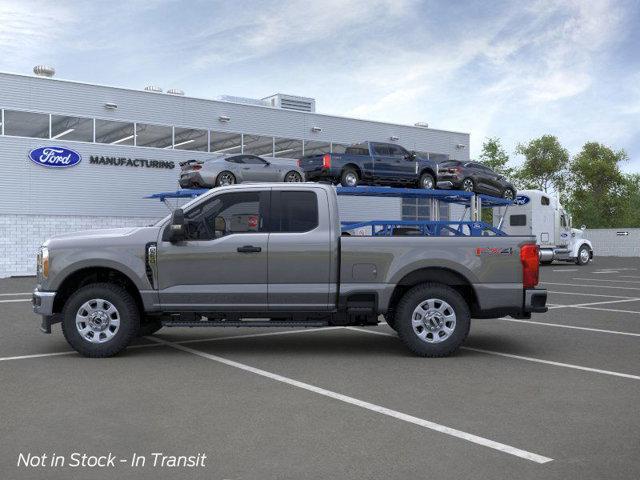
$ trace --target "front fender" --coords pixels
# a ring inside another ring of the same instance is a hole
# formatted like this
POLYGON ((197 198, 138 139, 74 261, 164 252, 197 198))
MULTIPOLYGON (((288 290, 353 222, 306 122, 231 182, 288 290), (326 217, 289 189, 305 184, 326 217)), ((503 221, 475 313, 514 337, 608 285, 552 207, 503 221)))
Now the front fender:
POLYGON ((584 239, 580 239, 575 242, 572 249, 572 257, 575 258, 577 257, 579 249, 584 245, 588 246, 588 247, 593 253, 593 248, 591 242, 588 240, 584 239))

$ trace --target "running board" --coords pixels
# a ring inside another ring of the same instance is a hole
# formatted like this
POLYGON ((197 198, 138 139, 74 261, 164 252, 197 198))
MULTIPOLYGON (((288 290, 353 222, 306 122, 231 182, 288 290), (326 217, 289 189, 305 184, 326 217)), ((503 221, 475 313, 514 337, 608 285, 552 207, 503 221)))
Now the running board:
POLYGON ((163 327, 248 327, 311 327, 315 328, 328 326, 330 322, 324 321, 274 321, 270 320, 260 321, 254 321, 248 320, 246 321, 162 321, 163 327))

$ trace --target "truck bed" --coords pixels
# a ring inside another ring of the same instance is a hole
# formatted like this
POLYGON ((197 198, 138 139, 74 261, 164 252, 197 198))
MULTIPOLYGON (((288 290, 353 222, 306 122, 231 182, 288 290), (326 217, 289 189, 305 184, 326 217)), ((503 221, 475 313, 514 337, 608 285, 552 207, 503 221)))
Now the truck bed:
POLYGON ((403 282, 409 274, 418 270, 444 271, 465 281, 473 290, 477 309, 487 314, 523 305, 522 267, 519 255, 519 246, 536 240, 528 236, 516 237, 499 236, 475 237, 398 237, 342 236, 341 241, 340 282, 340 296, 346 296, 361 292, 374 291, 378 292, 377 302, 379 311, 385 312, 395 287, 403 282))

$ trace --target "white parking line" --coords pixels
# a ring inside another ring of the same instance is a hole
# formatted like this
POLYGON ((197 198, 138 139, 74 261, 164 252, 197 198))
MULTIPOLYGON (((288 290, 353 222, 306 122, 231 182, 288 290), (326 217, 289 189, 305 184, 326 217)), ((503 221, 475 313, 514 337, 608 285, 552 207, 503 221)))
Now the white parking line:
POLYGON ((640 281, 624 280, 620 280, 604 279, 600 278, 594 279, 590 278, 572 277, 572 280, 591 281, 595 281, 610 282, 614 283, 635 284, 639 284, 640 282, 640 281))
POLYGON ((640 288, 632 287, 613 286, 609 285, 599 285, 587 284, 589 285, 581 284, 573 284, 561 283, 547 282, 545 281, 540 284, 547 285, 573 286, 579 287, 602 288, 608 288, 624 290, 640 290, 640 288))
POLYGON ((563 292, 557 291, 547 290, 548 293, 558 294, 573 295, 577 295, 597 297, 616 298, 628 299, 632 298, 636 298, 637 297, 622 296, 618 295, 604 294, 586 293, 578 292, 563 292))
POLYGON ((33 300, 30 298, 26 299, 14 299, 4 300, 0 300, 0 303, 7 303, 26 302, 30 302, 33 300))
POLYGON ((622 335, 629 336, 640 337, 640 333, 627 332, 617 331, 575 326, 571 325, 559 324, 527 320, 516 319, 501 317, 502 318, 490 319, 486 320, 496 320, 509 322, 529 324, 538 326, 542 326, 562 328, 601 333, 622 335))
POLYGON ((596 302, 578 304, 562 305, 564 304, 550 305, 549 308, 569 308, 573 307, 574 308, 590 306, 595 305, 599 305, 613 303, 620 303, 629 302, 640 301, 640 298, 631 298, 627 299, 612 300, 596 302))
POLYGON ((624 313, 631 314, 640 314, 640 311, 628 310, 614 309, 606 308, 602 308, 587 306, 576 306, 575 308, 581 309, 585 309, 601 311, 608 312, 624 313))
POLYGON ((11 296, 28 295, 32 295, 33 292, 22 292, 20 293, 1 293, 0 296, 11 296))
MULTIPOLYGON (((266 332, 250 334, 232 335, 228 336, 210 337, 179 341, 175 341, 172 343, 181 344, 188 344, 226 340, 258 337, 307 333, 340 329, 344 327, 335 327, 307 328, 300 330, 291 330, 272 332, 266 332)), ((75 350, 70 350, 66 351, 28 355, 4 357, 0 357, 0 361, 18 360, 45 357, 67 355, 77 353, 75 350)), ((159 343, 153 343, 149 344, 130 345, 127 349, 133 349, 153 347, 158 347, 159 343)))
MULTIPOLYGON (((473 351, 487 354, 539 363, 579 370, 619 377, 628 378, 635 380, 640 380, 640 376, 618 372, 598 369, 565 363, 511 354, 500 352, 492 351, 470 347, 459 347, 463 350, 473 351)), ((373 331, 355 327, 344 327, 347 329, 354 331, 387 336, 396 337, 396 335, 385 332, 373 331)))
POLYGON ((558 272, 572 272, 579 271, 579 269, 554 269, 551 271, 558 272))
POLYGON ((273 380, 368 410, 458 438, 489 448, 537 463, 542 464, 552 461, 553 459, 517 448, 482 437, 410 415, 375 404, 306 383, 287 377, 260 369, 222 357, 152 337, 145 337, 150 340, 158 342, 163 345, 170 347, 245 371, 273 380))

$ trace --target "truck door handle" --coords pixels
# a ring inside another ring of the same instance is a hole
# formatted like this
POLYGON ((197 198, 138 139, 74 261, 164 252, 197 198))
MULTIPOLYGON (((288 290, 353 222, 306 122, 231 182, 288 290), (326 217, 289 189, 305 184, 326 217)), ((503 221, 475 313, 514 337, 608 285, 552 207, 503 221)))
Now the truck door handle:
POLYGON ((257 253, 261 252, 261 247, 257 247, 248 245, 240 247, 237 248, 237 252, 242 253, 257 253))

